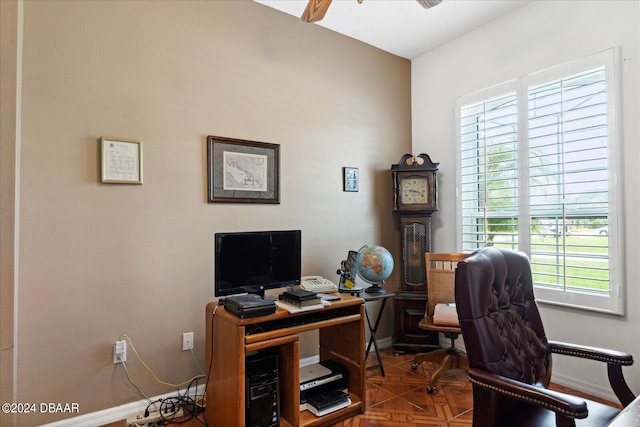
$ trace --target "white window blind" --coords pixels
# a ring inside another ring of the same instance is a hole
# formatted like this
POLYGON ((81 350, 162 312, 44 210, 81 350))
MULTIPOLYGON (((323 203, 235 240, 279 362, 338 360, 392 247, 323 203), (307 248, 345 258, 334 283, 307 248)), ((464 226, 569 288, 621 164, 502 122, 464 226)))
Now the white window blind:
POLYGON ((458 99, 459 136, 458 211, 461 250, 467 252, 490 245, 526 251, 531 260, 537 299, 541 301, 614 313, 622 313, 618 275, 617 234, 615 171, 616 162, 613 54, 612 50, 458 99))
POLYGON ((498 242, 508 242, 515 247, 518 236, 517 146, 517 120, 516 97, 514 91, 499 96, 466 106, 461 109, 460 117, 461 127, 461 171, 462 183, 460 193, 462 208, 463 250, 471 251, 480 247, 498 242))

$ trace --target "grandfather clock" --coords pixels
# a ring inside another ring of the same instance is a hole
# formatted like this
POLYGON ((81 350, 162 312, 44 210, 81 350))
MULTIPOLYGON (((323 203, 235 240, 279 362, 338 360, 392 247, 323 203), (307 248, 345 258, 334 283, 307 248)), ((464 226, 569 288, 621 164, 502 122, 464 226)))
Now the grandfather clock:
POLYGON ((437 211, 437 163, 433 163, 427 154, 421 154, 416 157, 405 153, 397 164, 392 165, 391 170, 393 185, 393 211, 400 229, 401 247, 400 269, 401 269, 399 289, 394 298, 394 349, 396 353, 428 351, 439 347, 438 334, 420 329, 418 324, 425 314, 427 299, 427 286, 424 253, 431 250, 431 215, 437 211))

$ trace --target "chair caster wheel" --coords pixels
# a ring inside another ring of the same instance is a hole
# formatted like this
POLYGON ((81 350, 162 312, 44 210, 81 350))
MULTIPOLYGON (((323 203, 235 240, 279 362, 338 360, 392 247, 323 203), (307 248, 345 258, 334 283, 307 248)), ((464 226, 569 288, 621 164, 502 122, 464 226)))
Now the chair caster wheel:
POLYGON ((434 394, 436 390, 436 387, 434 387, 428 386, 427 389, 428 394, 434 394))
POLYGON ((416 370, 419 365, 417 363, 413 362, 411 366, 412 371, 413 370, 416 370))

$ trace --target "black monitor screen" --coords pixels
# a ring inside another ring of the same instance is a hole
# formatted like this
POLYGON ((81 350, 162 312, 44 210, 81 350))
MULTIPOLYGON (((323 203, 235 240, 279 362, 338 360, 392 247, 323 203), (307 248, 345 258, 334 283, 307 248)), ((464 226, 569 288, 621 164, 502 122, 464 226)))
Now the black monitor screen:
POLYGON ((264 295, 264 290, 297 285, 300 283, 301 269, 301 230, 292 230, 288 231, 270 231, 215 233, 215 293, 217 297, 247 292, 264 295))

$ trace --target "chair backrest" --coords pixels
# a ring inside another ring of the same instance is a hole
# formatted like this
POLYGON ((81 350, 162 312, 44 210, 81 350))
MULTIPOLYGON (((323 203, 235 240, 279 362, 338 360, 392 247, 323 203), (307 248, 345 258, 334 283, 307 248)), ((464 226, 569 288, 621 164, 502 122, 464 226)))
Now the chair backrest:
POLYGON ((439 303, 453 303, 455 300, 454 286, 455 282, 455 269, 459 261, 465 260, 470 254, 454 253, 435 253, 425 252, 425 260, 427 283, 427 309, 426 313, 427 317, 433 317, 435 305, 439 303))
POLYGON ((480 369, 531 384, 547 387, 551 376, 551 352, 534 296, 531 269, 528 257, 524 253, 492 247, 488 247, 479 250, 457 265, 455 279, 455 298, 458 315, 470 367, 480 369))

